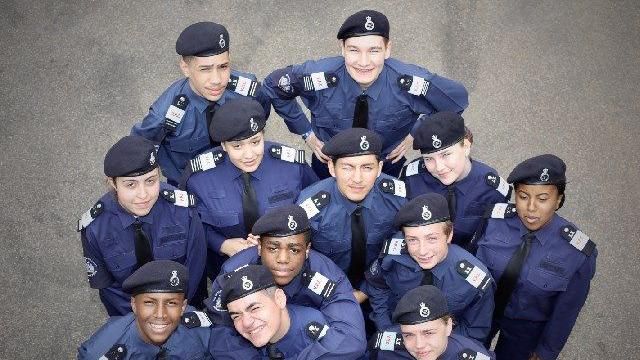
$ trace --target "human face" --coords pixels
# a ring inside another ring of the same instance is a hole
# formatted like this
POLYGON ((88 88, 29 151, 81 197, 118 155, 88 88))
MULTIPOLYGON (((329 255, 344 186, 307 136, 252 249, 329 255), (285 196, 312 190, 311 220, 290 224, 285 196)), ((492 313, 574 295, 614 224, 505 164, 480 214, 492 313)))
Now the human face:
POLYGON ((353 202, 360 202, 366 197, 374 185, 376 180, 381 173, 382 167, 382 161, 378 161, 374 154, 346 157, 340 158, 334 161, 330 159, 328 166, 330 174, 336 178, 336 182, 339 190, 346 198, 353 202))
POLYGON ((230 64, 229 51, 217 55, 202 57, 192 56, 187 58, 186 62, 184 58, 180 60, 180 67, 185 77, 189 78, 189 83, 191 88, 194 92, 210 101, 217 101, 222 97, 230 78, 231 69, 230 64))
POLYGON ((116 177, 115 180, 109 177, 109 183, 115 191, 118 202, 124 209, 135 216, 144 216, 148 214, 158 199, 160 187, 159 175, 159 169, 157 168, 147 173, 134 177, 116 177))
POLYGON ((285 318, 286 316, 286 297, 284 293, 281 289, 274 289, 276 290, 270 295, 268 290, 259 291, 228 303, 227 306, 230 316, 238 333, 253 344, 256 347, 261 347, 279 340, 285 335, 288 329, 285 318))
POLYGON ((131 298, 131 306, 136 318, 136 323, 141 337, 144 342, 158 346, 164 344, 180 323, 181 317, 187 305, 187 301, 182 293, 142 293, 131 298))
POLYGON ((515 201, 517 213, 526 228, 531 231, 535 231, 541 228, 550 221, 559 206, 562 196, 555 185, 537 185, 517 184, 515 201))
POLYGON ((435 360, 446 351, 448 341, 448 337, 451 333, 452 329, 452 320, 448 319, 445 323, 442 318, 430 321, 412 325, 401 325, 400 327, 406 349, 413 357, 419 360, 435 360))
POLYGON ((452 230, 448 235, 445 234, 446 224, 443 222, 426 225, 413 227, 403 227, 403 230, 408 253, 419 265, 423 269, 431 269, 444 260, 448 253, 448 246, 452 239, 453 234, 452 230))
POLYGON ((259 243, 258 248, 262 263, 271 271, 277 285, 284 286, 290 283, 301 271, 310 249, 310 244, 305 241, 305 233, 284 237, 273 237, 263 236, 259 243))
POLYGON ((471 162, 469 157, 470 151, 470 145, 469 141, 465 139, 462 145, 457 143, 447 148, 431 153, 422 155, 424 163, 429 173, 444 185, 449 185, 455 182, 463 179, 467 176, 471 169, 471 162))
POLYGON ((385 40, 382 36, 376 35, 366 35, 368 36, 352 37, 341 42, 341 46, 342 54, 345 60, 346 70, 356 83, 357 83, 364 89, 368 88, 379 76, 384 66, 384 61, 390 57, 391 49, 389 41, 385 45, 385 40))
POLYGON ((238 141, 227 141, 222 143, 222 147, 227 153, 232 164, 242 171, 249 173, 255 171, 262 161, 264 153, 264 132, 260 132, 255 135, 246 139, 238 141))

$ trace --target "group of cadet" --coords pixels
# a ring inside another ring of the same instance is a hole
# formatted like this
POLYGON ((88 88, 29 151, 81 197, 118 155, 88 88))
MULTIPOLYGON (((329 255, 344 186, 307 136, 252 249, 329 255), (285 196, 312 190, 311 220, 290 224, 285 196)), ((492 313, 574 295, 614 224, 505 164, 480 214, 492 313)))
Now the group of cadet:
POLYGON ((499 359, 557 359, 587 297, 597 254, 594 243, 579 229, 556 213, 565 201, 566 167, 561 159, 549 154, 532 157, 517 165, 505 181, 494 169, 470 156, 473 136, 460 115, 468 105, 468 93, 462 84, 392 58, 388 19, 378 11, 364 10, 349 16, 337 32, 343 55, 277 69, 260 82, 253 75, 232 70, 229 49, 231 42, 225 26, 210 22, 191 24, 180 35, 175 44, 184 78, 171 85, 150 108, 148 115, 106 153, 103 166, 110 190, 78 221, 89 283, 98 293, 110 317, 107 323, 79 347, 79 359, 499 359), (301 136, 313 152, 310 167, 304 151, 265 139, 265 127, 272 108, 283 118, 290 131, 301 136), (422 156, 405 164, 405 153, 413 147, 422 156), (312 114, 309 121, 297 101, 298 97, 312 114), (487 350, 499 332, 494 351, 487 350))

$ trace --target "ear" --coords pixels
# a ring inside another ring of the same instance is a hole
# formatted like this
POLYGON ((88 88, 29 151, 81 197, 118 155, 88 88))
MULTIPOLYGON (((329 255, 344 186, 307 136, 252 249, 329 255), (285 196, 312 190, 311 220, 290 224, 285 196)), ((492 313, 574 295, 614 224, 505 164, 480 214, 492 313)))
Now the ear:
POLYGON ((227 151, 226 147, 225 142, 222 142, 221 145, 222 149, 226 152, 227 151))
POLYGON ((465 157, 467 157, 467 159, 470 155, 471 142, 466 138, 463 141, 463 146, 465 153, 465 157))
POLYGON ((564 196, 565 195, 558 195, 558 198, 556 202, 556 207, 555 205, 556 212, 560 207, 561 202, 562 204, 562 200, 564 196))
POLYGON ((332 177, 336 177, 335 171, 335 167, 336 165, 332 159, 330 159, 327 164, 329 172, 332 177))
POLYGON ((388 40, 387 43, 385 51, 385 59, 389 59, 391 54, 391 48, 392 44, 391 40, 388 40))
POLYGON ((278 287, 275 291, 274 298, 275 296, 275 301, 279 308, 284 309, 286 308, 287 301, 286 296, 283 290, 279 288, 278 287))
POLYGON ((453 322, 452 318, 447 319, 446 330, 447 337, 451 335, 453 326, 453 322))
POLYGON ((183 303, 181 309, 181 314, 183 314, 186 309, 186 308, 188 304, 188 300, 185 298, 183 301, 183 303))
POLYGON ((259 240, 257 246, 257 251, 259 256, 261 256, 261 252, 262 248, 261 244, 261 240, 259 240))
POLYGON ((132 310, 132 312, 135 314, 133 315, 137 315, 137 311, 135 301, 135 297, 133 296, 132 295, 130 299, 130 303, 132 310))
POLYGON ((342 56, 345 57, 345 47, 344 40, 338 40, 338 45, 340 49, 342 56))
MULTIPOLYGON (((447 244, 451 244, 453 235, 453 229, 452 227, 451 231, 448 236, 447 240, 447 244)), ((445 226, 447 225, 442 225, 445 226)))
POLYGON ((185 77, 189 78, 190 76, 190 68, 188 63, 181 57, 179 63, 179 64, 181 71, 185 77))
POLYGON ((116 185, 112 177, 107 177, 107 183, 114 191, 117 190, 116 185))
POLYGON ((311 248, 311 243, 310 241, 307 245, 305 252, 305 259, 308 259, 310 250, 311 248))
POLYGON ((383 161, 381 161, 383 160, 379 161, 378 172, 376 178, 380 176, 383 168, 383 161))

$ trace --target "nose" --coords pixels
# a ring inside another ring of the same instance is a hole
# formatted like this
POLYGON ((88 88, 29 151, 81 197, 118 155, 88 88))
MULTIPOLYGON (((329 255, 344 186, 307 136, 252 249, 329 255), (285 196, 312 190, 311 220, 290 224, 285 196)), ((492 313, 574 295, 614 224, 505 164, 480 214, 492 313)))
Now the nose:
POLYGON ((221 72, 219 70, 215 69, 212 73, 211 79, 211 83, 214 85, 218 85, 221 84, 222 76, 221 72))
POLYGON ((426 255, 428 251, 429 247, 424 241, 419 241, 419 254, 422 255, 426 255))
POLYGON ((159 304, 156 308, 155 314, 154 314, 156 318, 162 319, 166 316, 166 312, 164 306, 160 305, 159 304))
POLYGON ((289 263, 289 255, 287 250, 280 250, 279 252, 278 250, 276 261, 281 264, 285 264, 289 263))
POLYGON ((441 159, 437 158, 434 158, 433 160, 435 164, 436 173, 437 172, 441 172, 445 167, 444 163, 441 159))
POLYGON ((250 326, 251 328, 253 322, 253 318, 249 315, 248 314, 244 314, 241 319, 242 323, 242 326, 246 329, 250 329, 250 326))
POLYGON ((353 172, 352 180, 357 183, 363 182, 362 181, 363 176, 361 168, 357 167, 356 167, 353 172))
POLYGON ((535 201, 533 197, 530 197, 527 201, 527 210, 531 212, 534 212, 536 208, 535 203, 535 201))
POLYGON ((138 198, 143 199, 147 198, 148 194, 148 190, 144 184, 140 185, 139 185, 138 189, 136 194, 138 198))
POLYGON ((361 51, 358 58, 358 65, 364 67, 368 65, 370 61, 368 52, 366 51, 361 51))
POLYGON ((419 333, 416 337, 415 344, 416 349, 421 350, 425 348, 426 348, 427 344, 426 339, 422 336, 419 333))

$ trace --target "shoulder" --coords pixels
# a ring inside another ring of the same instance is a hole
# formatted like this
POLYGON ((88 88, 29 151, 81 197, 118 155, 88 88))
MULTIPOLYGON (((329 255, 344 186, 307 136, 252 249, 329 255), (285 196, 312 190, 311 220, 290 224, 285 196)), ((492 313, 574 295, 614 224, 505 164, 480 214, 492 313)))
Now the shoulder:
POLYGON ((344 58, 340 56, 332 57, 323 58, 315 60, 309 60, 297 66, 299 70, 303 74, 309 74, 317 72, 335 72, 344 66, 344 58))
POLYGON ((104 353, 97 354, 96 351, 102 352, 103 350, 106 351, 116 344, 124 346, 126 350, 126 344, 119 344, 118 340, 122 337, 132 324, 134 324, 135 318, 132 312, 124 316, 115 316, 108 319, 106 323, 102 326, 86 341, 81 346, 81 348, 86 354, 97 357, 104 355, 104 353))
POLYGON ((399 178, 407 181, 413 177, 420 174, 424 174, 429 173, 425 166, 421 156, 404 165, 400 173, 399 178))
POLYGON ((221 274, 229 273, 241 267, 251 264, 256 264, 259 256, 256 246, 252 246, 237 253, 231 257, 226 260, 222 265, 221 274))
POLYGON ((215 168, 216 169, 222 168, 227 161, 227 156, 222 147, 215 147, 200 154, 188 161, 185 170, 187 173, 188 179, 201 173, 213 173, 215 168))
POLYGON ((471 175, 474 181, 485 184, 487 186, 487 190, 492 189, 507 199, 511 197, 512 188, 505 179, 498 175, 497 171, 491 167, 479 161, 473 160, 472 165, 471 175))
POLYGON ((107 192, 90 208, 83 213, 77 223, 77 231, 81 231, 87 228, 99 217, 104 213, 106 209, 110 208, 112 205, 114 200, 113 198, 114 196, 112 192, 107 192))
POLYGON ((331 203, 332 199, 332 190, 335 183, 335 179, 331 177, 320 181, 302 190, 298 198, 297 204, 305 210, 307 217, 311 220, 319 214, 325 211, 331 203))
POLYGON ((454 271, 457 275, 472 287, 479 290, 483 291, 490 287, 492 280, 492 278, 486 266, 479 260, 471 254, 457 245, 454 244, 449 246, 449 253, 448 257, 451 256, 451 267, 454 267, 449 271, 454 271))
POLYGON ((474 340, 459 334, 453 333, 449 337, 449 344, 452 348, 457 354, 459 359, 465 359, 488 360, 493 358, 490 356, 490 352, 485 349, 481 344, 474 340))
POLYGON ((374 187, 375 191, 382 195, 382 197, 386 198, 390 198, 396 200, 400 200, 404 201, 407 196, 406 186, 404 181, 400 180, 388 175, 382 173, 376 181, 376 185, 374 187))
POLYGON ((304 336, 299 340, 307 339, 314 341, 319 340, 324 337, 329 329, 327 322, 322 313, 318 310, 314 308, 292 304, 287 304, 287 308, 290 314, 292 321, 292 328, 296 331, 301 332, 304 336))
POLYGON ((396 351, 401 351, 405 350, 405 349, 399 325, 395 325, 389 328, 388 328, 383 331, 379 331, 374 334, 371 338, 367 347, 371 350, 396 351))
POLYGON ((248 96, 255 97, 260 84, 254 74, 235 70, 231 70, 230 79, 225 92, 224 96, 227 97, 244 96, 248 96))
POLYGON ((575 225, 562 217, 556 214, 553 222, 554 228, 552 231, 556 233, 573 251, 577 251, 581 253, 586 257, 589 257, 596 253, 596 246, 595 242, 575 225))
POLYGON ((340 281, 343 276, 342 270, 330 259, 326 256, 319 252, 315 250, 311 249, 309 253, 309 269, 313 272, 317 272, 321 274, 325 277, 331 280, 340 281))
POLYGON ((395 72, 400 75, 407 75, 416 76, 427 77, 432 74, 424 68, 414 64, 406 63, 402 61, 395 58, 390 58, 385 61, 385 65, 395 72))
POLYGON ((195 207, 196 203, 196 199, 195 196, 185 191, 177 189, 171 185, 162 182, 160 189, 160 193, 158 201, 158 206, 174 206, 178 208, 188 208, 195 207))
POLYGON ((271 158, 283 161, 283 162, 292 164, 301 165, 306 165, 306 157, 305 150, 302 150, 278 143, 274 142, 270 142, 266 141, 265 144, 265 149, 269 154, 271 158))

